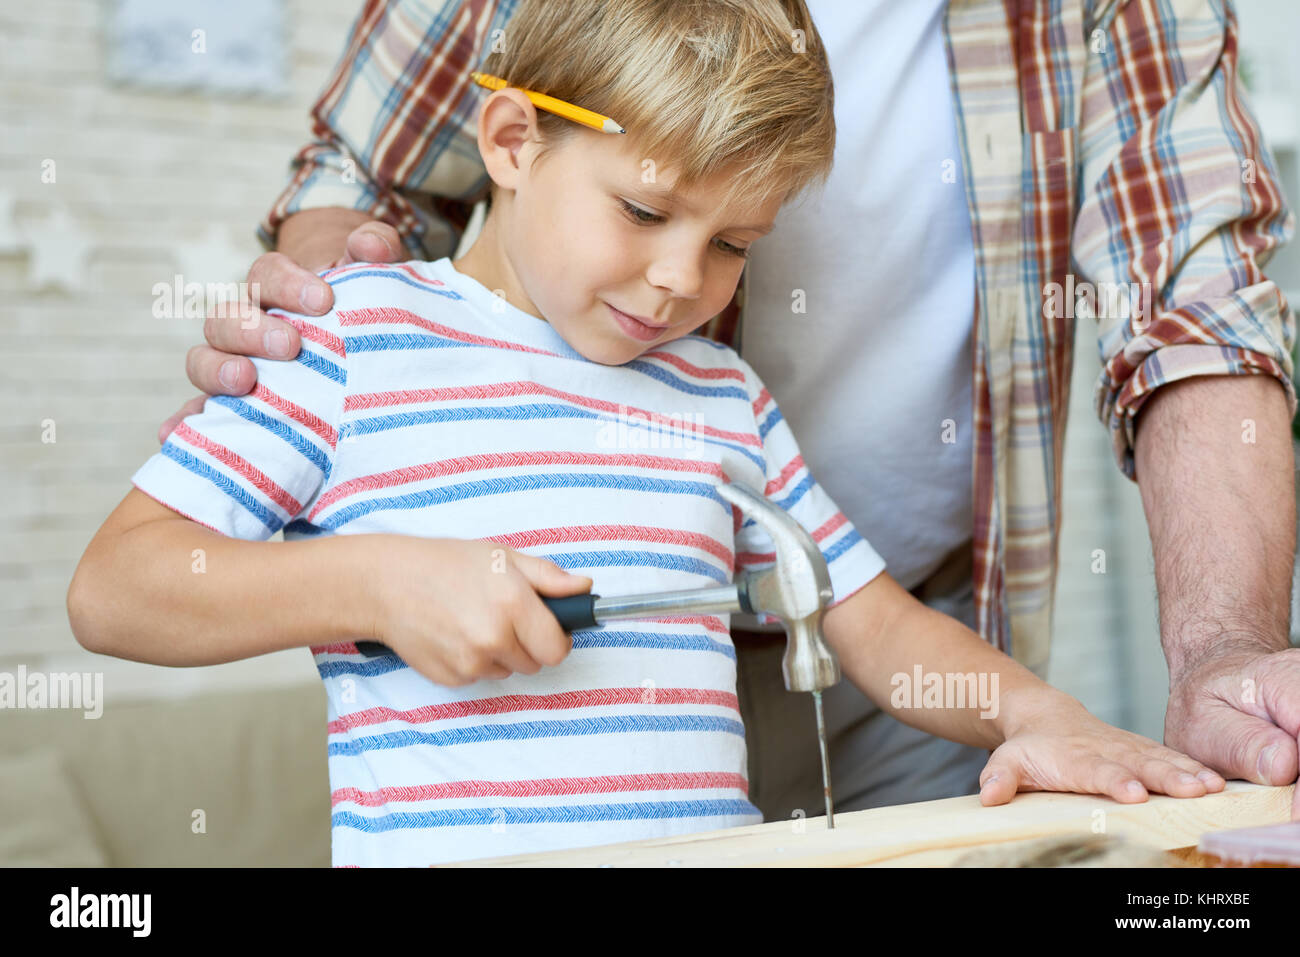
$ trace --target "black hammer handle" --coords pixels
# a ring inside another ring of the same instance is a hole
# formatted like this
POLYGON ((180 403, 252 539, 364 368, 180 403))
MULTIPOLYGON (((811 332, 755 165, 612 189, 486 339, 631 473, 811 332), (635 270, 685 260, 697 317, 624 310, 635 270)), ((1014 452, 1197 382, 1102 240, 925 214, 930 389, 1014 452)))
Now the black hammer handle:
MULTIPOLYGON (((599 595, 590 593, 575 596, 557 597, 542 597, 543 603, 550 609, 566 632, 596 627, 597 623, 594 614, 594 604, 599 595)), ((391 654, 392 650, 382 643, 365 641, 360 641, 355 644, 359 652, 366 657, 373 657, 391 654)))

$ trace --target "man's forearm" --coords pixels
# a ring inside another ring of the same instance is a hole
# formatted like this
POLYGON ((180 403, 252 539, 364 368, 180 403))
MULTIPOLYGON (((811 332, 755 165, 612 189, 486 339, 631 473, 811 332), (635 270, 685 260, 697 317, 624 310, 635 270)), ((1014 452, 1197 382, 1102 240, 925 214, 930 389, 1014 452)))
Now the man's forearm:
POLYGON ((348 235, 357 227, 373 220, 374 216, 362 211, 338 207, 326 207, 300 211, 286 218, 280 227, 276 248, 298 264, 315 272, 322 271, 344 255, 348 235))
POLYGON ((1286 649, 1295 545, 1294 465, 1286 399, 1281 384, 1266 375, 1199 376, 1162 386, 1148 401, 1139 416, 1135 449, 1136 474, 1151 534, 1159 602, 1161 638, 1172 680, 1213 653, 1238 650, 1271 651, 1286 649))
POLYGON ((370 638, 363 570, 372 563, 357 552, 371 536, 332 536, 314 540, 277 543, 228 538, 185 519, 149 522, 92 545, 83 557, 69 591, 69 615, 75 636, 88 650, 158 665, 187 666, 217 664, 290 648, 370 638))

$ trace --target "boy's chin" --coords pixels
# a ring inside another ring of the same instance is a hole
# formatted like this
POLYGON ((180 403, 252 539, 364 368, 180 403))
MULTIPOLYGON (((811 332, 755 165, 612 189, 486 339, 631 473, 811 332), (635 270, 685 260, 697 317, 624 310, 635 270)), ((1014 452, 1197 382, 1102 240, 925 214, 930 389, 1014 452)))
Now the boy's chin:
POLYGON ((640 347, 636 344, 629 343, 621 345, 607 343, 571 344, 574 349, 590 361, 605 365, 623 365, 635 359, 653 347, 640 347))

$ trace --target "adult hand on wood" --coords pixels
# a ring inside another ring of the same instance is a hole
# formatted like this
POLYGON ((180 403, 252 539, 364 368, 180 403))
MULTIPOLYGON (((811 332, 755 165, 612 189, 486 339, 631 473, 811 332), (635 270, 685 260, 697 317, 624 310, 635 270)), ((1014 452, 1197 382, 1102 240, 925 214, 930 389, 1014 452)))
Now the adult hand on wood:
MULTIPOLYGON (((1210 655, 1171 676, 1171 690, 1165 725, 1165 743, 1218 770, 1228 778, 1239 778, 1266 785, 1281 786, 1296 782, 1300 747, 1300 648, 1269 652, 1253 649, 1234 648, 1210 655)), ((1291 820, 1300 820, 1300 788, 1296 789, 1292 802, 1291 820)))

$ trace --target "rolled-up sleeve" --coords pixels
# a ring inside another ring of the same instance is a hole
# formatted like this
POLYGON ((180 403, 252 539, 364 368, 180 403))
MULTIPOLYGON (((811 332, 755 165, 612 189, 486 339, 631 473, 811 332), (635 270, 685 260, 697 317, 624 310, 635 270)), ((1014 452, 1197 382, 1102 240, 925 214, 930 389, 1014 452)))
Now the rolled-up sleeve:
POLYGON ((359 210, 393 226, 415 257, 434 259, 453 254, 474 202, 484 193, 488 179, 477 149, 477 108, 488 92, 473 84, 469 75, 513 12, 517 0, 366 0, 339 60, 312 109, 312 139, 292 158, 288 183, 258 227, 257 235, 265 248, 274 249, 282 222, 294 213, 310 208, 341 207, 359 210))
POLYGON ((1236 21, 1230 4, 1208 1, 1170 6, 1133 2, 1118 5, 1092 33, 1082 108, 1079 209, 1070 245, 1079 280, 1097 293, 1087 304, 1096 315, 1102 370, 1094 392, 1097 415, 1110 430, 1117 464, 1135 482, 1135 422, 1143 404, 1163 385, 1193 376, 1255 374, 1275 377, 1284 388, 1292 417, 1297 405, 1291 367, 1296 322, 1280 288, 1261 271, 1274 252, 1294 235, 1295 219, 1284 200, 1275 163, 1239 84, 1236 21))

